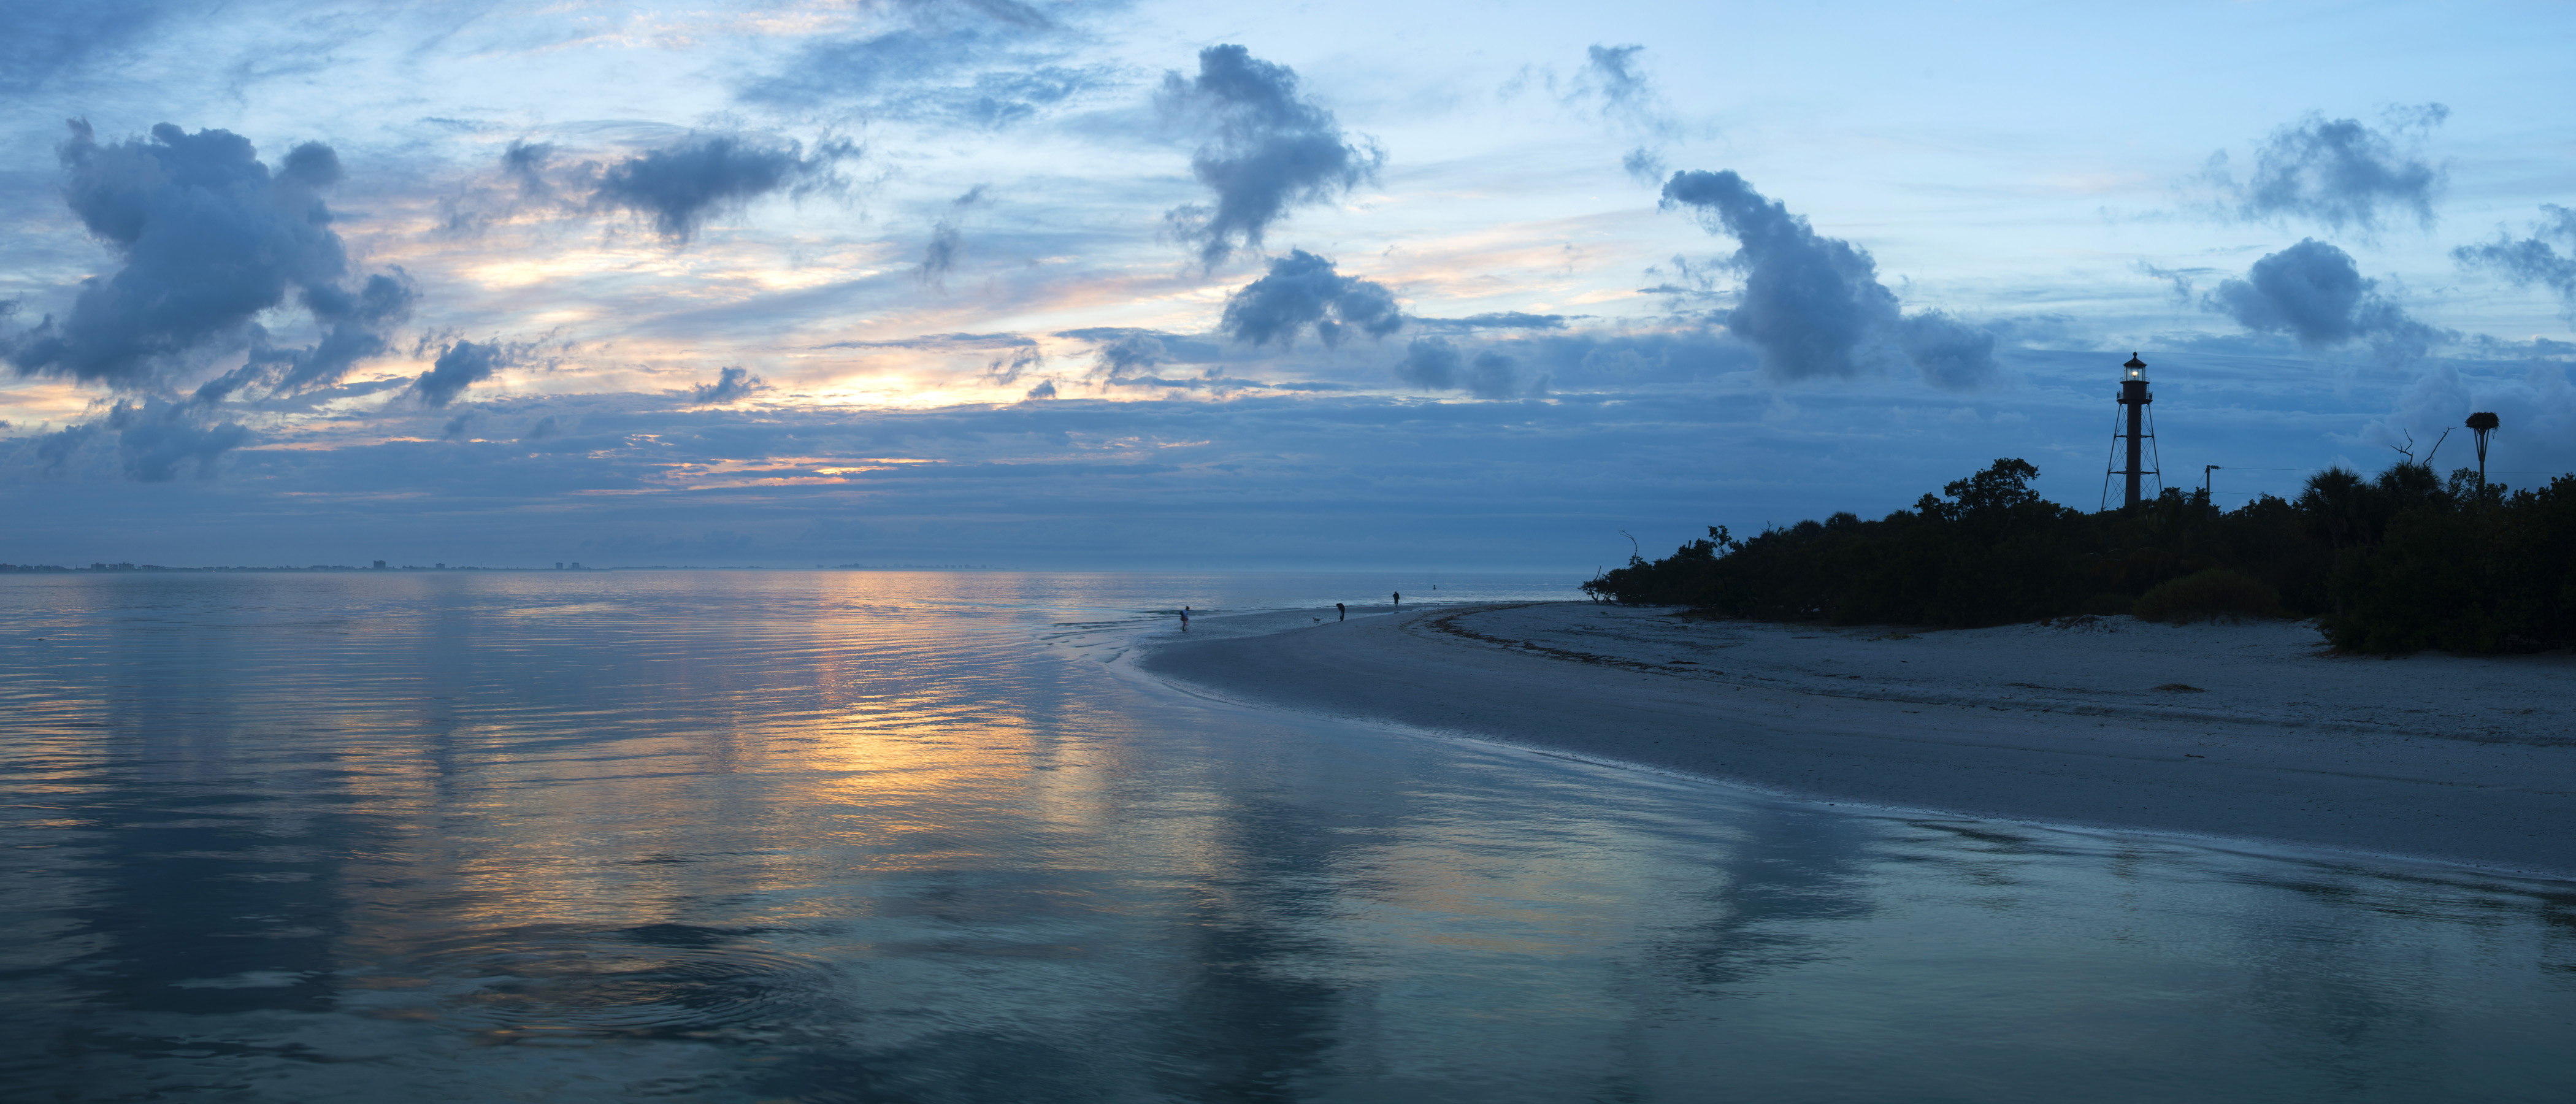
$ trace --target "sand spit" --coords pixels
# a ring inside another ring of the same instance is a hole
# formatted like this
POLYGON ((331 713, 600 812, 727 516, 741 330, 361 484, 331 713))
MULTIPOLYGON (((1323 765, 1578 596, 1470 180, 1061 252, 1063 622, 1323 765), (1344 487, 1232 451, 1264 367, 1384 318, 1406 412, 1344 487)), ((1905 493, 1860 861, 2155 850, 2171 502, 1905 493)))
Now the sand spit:
POLYGON ((2465 863, 2525 875, 2576 877, 2576 658, 2561 655, 2476 659, 2431 655, 2394 660, 2329 656, 2311 625, 2280 623, 2167 626, 2114 617, 1978 630, 1910 632, 1683 620, 1661 610, 1549 603, 1430 611, 1316 624, 1305 614, 1203 619, 1197 634, 1156 639, 1138 661, 1142 670, 1234 700, 1374 720, 1700 775, 1806 797, 2050 823, 2202 834, 2465 863))

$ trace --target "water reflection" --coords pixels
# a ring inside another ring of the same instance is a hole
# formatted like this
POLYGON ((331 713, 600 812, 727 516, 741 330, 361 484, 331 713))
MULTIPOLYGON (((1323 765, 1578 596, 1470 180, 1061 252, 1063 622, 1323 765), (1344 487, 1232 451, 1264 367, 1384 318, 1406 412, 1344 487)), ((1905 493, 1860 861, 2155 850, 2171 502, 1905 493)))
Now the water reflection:
POLYGON ((2576 900, 2563 885, 1931 818, 1872 817, 1485 747, 1214 708, 1114 676, 1052 623, 1114 620, 1188 587, 1331 598, 1364 582, 1016 575, 625 575, 0 578, 0 737, 9 792, 0 1077, 33 1098, 944 1100, 2561 1100, 2576 1090, 2563 1032, 2576 1008, 2576 900))

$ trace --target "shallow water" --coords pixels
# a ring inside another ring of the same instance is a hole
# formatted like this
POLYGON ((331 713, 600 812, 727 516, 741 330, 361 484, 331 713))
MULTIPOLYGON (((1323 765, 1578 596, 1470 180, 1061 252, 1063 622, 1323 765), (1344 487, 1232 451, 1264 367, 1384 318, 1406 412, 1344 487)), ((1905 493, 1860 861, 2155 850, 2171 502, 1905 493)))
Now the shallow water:
MULTIPOLYGON (((2576 887, 2342 857, 2260 854, 2162 839, 1856 812, 1475 744, 1209 705, 1099 663, 1164 609, 1321 603, 1389 588, 1377 577, 627 572, 0 577, 0 972, 0 1079, 12 1100, 1475 1101, 2568 1100, 2576 1093, 2576 887)), ((1570 597, 1563 579, 1459 578, 1438 597, 1570 597)))

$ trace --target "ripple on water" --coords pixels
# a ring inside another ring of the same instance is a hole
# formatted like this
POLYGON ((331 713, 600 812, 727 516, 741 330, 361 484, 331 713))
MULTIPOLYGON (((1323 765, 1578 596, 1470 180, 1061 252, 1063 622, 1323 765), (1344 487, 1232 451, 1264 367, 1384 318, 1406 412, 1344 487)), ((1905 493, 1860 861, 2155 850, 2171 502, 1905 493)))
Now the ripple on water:
POLYGON ((470 933, 420 949, 387 981, 432 999, 400 1008, 379 1007, 379 1013, 426 1019, 502 1042, 529 1036, 584 1037, 682 1036, 780 1021, 812 1004, 824 990, 828 969, 819 962, 752 943, 765 929, 730 929, 663 923, 603 932, 526 928, 470 933))

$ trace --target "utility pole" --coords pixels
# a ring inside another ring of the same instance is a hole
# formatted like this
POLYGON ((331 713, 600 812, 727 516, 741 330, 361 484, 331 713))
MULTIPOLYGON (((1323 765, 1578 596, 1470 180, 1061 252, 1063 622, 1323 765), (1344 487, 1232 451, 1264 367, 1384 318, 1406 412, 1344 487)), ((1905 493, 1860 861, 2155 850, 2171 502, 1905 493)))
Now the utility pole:
POLYGON ((2222 468, 2218 465, 2205 465, 2204 472, 2204 497, 2211 495, 2211 473, 2222 468))

